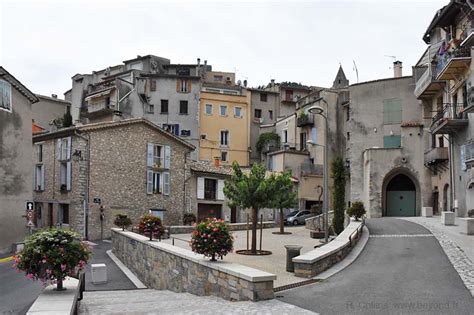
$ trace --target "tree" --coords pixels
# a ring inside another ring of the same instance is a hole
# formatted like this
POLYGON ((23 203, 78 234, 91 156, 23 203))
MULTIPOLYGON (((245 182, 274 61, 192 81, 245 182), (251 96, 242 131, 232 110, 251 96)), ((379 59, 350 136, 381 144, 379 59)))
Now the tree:
POLYGON ((361 201, 356 201, 352 203, 351 208, 350 206, 347 210, 347 214, 351 217, 354 217, 356 221, 360 220, 358 219, 364 216, 366 212, 364 205, 361 201))
POLYGON ((272 188, 269 180, 265 178, 266 169, 264 165, 254 163, 248 175, 243 173, 238 163, 234 162, 232 166, 233 170, 233 174, 230 179, 225 181, 224 193, 233 205, 237 205, 243 208, 250 208, 252 216, 252 230, 251 251, 252 255, 257 253, 257 232, 258 214, 260 208, 271 207, 271 200, 272 188))
POLYGON ((62 119, 62 127, 64 127, 64 128, 72 126, 73 122, 72 116, 68 110, 64 115, 62 119))
MULTIPOLYGON (((288 208, 294 207, 297 201, 297 195, 294 189, 293 184, 291 180, 291 171, 287 171, 282 174, 276 175, 272 174, 269 180, 273 192, 271 197, 272 201, 272 207, 280 209, 280 232, 277 234, 285 234, 284 229, 283 209, 288 208)), ((291 234, 288 231, 287 234, 291 234)))
POLYGON ((334 187, 332 192, 333 198, 333 203, 334 215, 332 225, 337 235, 342 232, 344 228, 345 199, 345 192, 346 176, 344 162, 341 157, 337 157, 332 161, 331 170, 331 176, 334 181, 334 187))

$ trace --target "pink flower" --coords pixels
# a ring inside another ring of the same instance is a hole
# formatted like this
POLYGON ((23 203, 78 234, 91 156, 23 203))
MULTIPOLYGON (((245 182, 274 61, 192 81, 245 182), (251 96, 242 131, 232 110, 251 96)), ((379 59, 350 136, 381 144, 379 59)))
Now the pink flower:
POLYGON ((35 279, 34 278, 33 274, 29 273, 27 273, 26 278, 31 280, 35 279))
POLYGON ((217 240, 215 238, 213 242, 216 243, 217 243, 217 240))
POLYGON ((216 226, 213 231, 215 232, 219 232, 217 231, 219 230, 216 226))
POLYGON ((43 258, 42 262, 44 265, 47 261, 45 258, 43 258))

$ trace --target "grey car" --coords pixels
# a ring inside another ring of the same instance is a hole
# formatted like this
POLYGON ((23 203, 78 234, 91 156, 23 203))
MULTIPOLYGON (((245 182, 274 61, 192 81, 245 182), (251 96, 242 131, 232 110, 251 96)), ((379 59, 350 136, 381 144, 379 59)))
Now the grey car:
POLYGON ((287 215, 285 219, 285 223, 291 225, 296 225, 305 224, 305 220, 313 216, 309 210, 300 210, 298 211, 294 211, 287 215))

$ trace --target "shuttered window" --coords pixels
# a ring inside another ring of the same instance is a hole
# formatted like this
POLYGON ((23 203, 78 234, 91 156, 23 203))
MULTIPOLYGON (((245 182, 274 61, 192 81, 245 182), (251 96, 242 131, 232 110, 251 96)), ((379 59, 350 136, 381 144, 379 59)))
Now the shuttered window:
POLYGON ((390 136, 384 136, 384 148, 400 148, 401 146, 401 136, 399 135, 392 135, 390 136))
POLYGON ((383 116, 384 124, 400 124, 402 121, 402 104, 400 99, 388 99, 383 101, 383 116))
POLYGON ((167 145, 163 145, 151 143, 147 143, 147 158, 146 181, 146 190, 147 194, 157 194, 170 195, 170 174, 169 170, 171 165, 171 147, 167 145))
POLYGON ((5 111, 10 111, 12 110, 12 106, 11 101, 12 103, 11 96, 11 84, 3 80, 0 80, 0 109, 7 110, 5 111))

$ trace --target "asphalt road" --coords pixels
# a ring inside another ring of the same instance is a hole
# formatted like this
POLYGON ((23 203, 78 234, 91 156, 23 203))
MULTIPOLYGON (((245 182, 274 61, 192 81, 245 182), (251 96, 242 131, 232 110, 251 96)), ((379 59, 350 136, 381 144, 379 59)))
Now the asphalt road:
POLYGON ((26 279, 24 273, 17 273, 12 267, 14 262, 10 261, 4 263, 0 263, 0 314, 25 314, 31 305, 40 293, 43 287, 40 282, 36 282, 26 279))
POLYGON ((362 253, 349 267, 323 282, 277 293, 277 297, 281 300, 321 314, 455 314, 474 314, 474 300, 435 238, 431 236, 429 231, 417 224, 392 218, 366 220, 371 237, 362 253))

